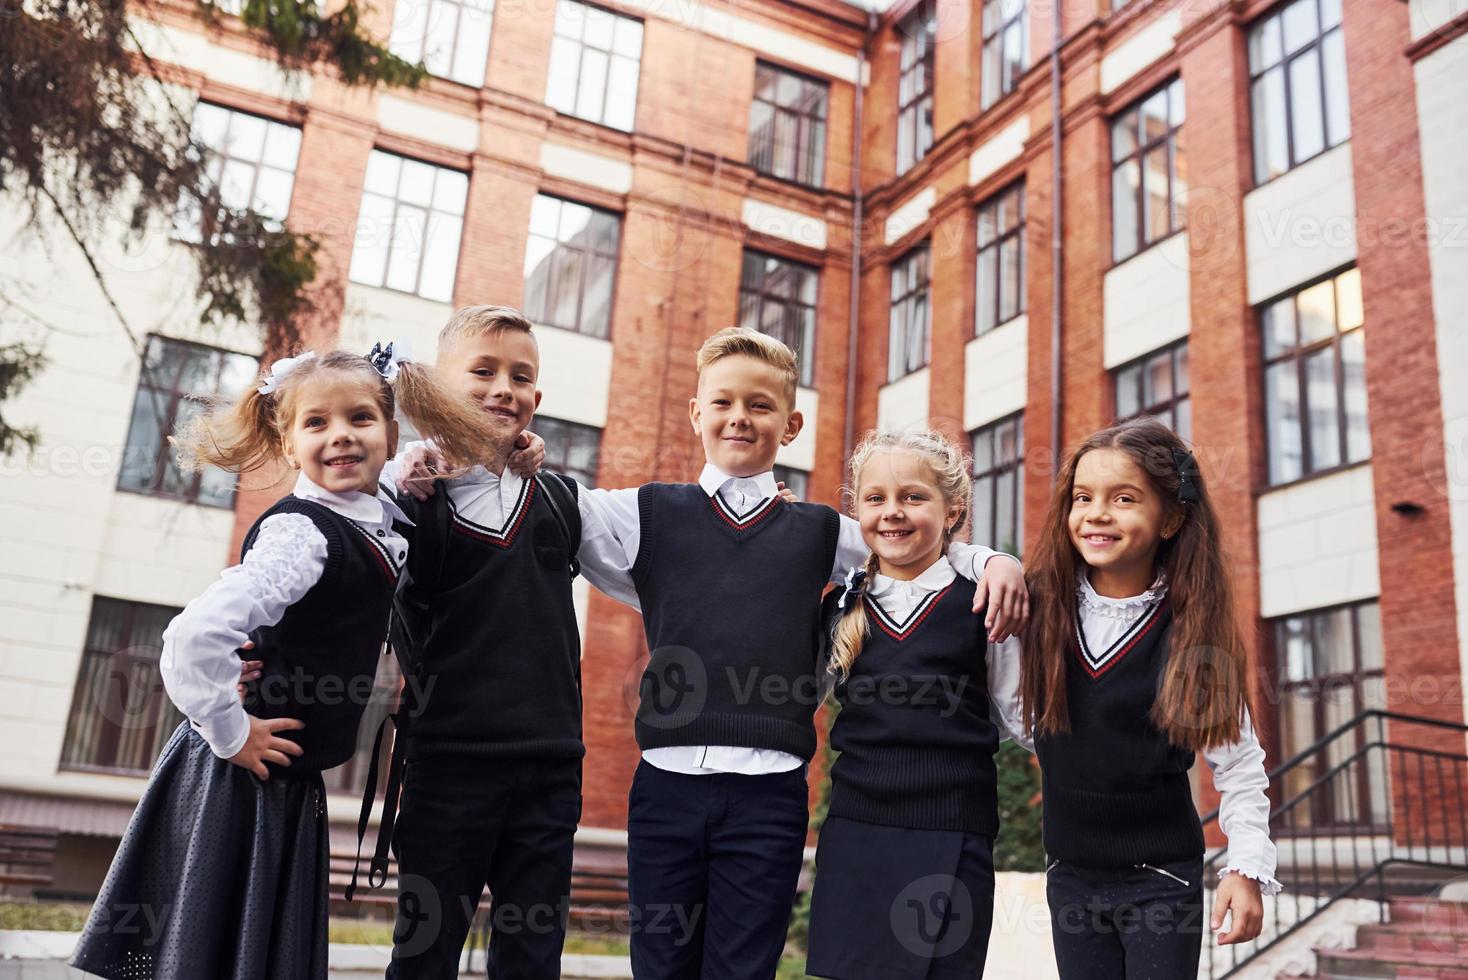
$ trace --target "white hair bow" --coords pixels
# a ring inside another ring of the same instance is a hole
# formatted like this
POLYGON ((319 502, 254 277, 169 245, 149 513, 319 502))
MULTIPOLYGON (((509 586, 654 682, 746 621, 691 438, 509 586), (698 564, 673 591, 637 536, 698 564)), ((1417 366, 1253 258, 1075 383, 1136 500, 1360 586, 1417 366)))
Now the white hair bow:
POLYGON ((297 356, 279 359, 271 364, 268 375, 260 385, 258 389, 261 394, 272 394, 290 373, 307 362, 315 358, 316 354, 312 351, 307 351, 297 356))
POLYGON ((366 357, 386 382, 391 383, 398 375, 401 364, 412 359, 409 344, 406 339, 400 338, 384 346, 377 342, 366 357))

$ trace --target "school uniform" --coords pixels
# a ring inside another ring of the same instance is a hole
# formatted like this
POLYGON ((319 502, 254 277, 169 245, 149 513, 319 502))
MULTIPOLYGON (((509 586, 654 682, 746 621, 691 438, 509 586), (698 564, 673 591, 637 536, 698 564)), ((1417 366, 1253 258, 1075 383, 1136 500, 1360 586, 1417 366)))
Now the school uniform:
POLYGON ((392 843, 398 859, 398 908, 389 978, 451 978, 457 976, 463 946, 486 886, 491 894, 488 976, 522 979, 559 977, 576 829, 581 810, 582 742, 579 635, 571 587, 571 547, 539 480, 477 468, 442 484, 427 502, 403 501, 418 527, 419 556, 440 555, 441 567, 429 571, 410 561, 410 577, 431 583, 429 623, 416 664, 419 701, 410 707, 405 729, 403 790, 392 843), (428 548, 429 534, 442 545, 428 548))
POLYGON ((74 967, 109 978, 268 980, 326 977, 328 839, 322 771, 346 762, 355 751, 358 722, 370 698, 399 570, 407 554, 406 517, 387 495, 329 493, 301 475, 293 492, 264 513, 244 539, 242 558, 171 622, 163 637, 160 669, 168 695, 186 717, 164 748, 118 850, 72 958, 74 967), (267 762, 268 782, 226 760, 240 751, 250 734, 250 717, 301 719, 305 728, 279 733, 304 750, 288 767, 267 762), (240 648, 248 638, 256 642, 249 658, 263 661, 262 675, 239 700, 240 648))
MULTIPOLYGON (((640 680, 635 732, 642 755, 629 796, 628 853, 633 973, 639 977, 771 977, 780 958, 798 878, 809 818, 806 767, 816 745, 812 716, 822 694, 818 657, 821 592, 868 555, 857 524, 825 506, 783 501, 771 472, 734 478, 709 464, 696 484, 651 484, 634 490, 578 492, 583 524, 582 571, 604 593, 642 606, 650 660, 640 680)), ((971 579, 995 551, 958 545, 954 559, 971 579)))
POLYGON ((1001 738, 1018 730, 1018 643, 988 644, 982 619, 972 613, 975 585, 958 578, 945 557, 908 582, 876 574, 861 595, 832 593, 825 602, 829 632, 843 613, 841 603, 859 602, 869 633, 849 674, 835 685, 840 708, 831 731, 831 748, 840 754, 831 769, 831 799, 817 850, 806 973, 832 978, 894 978, 978 977, 984 971, 993 909, 993 841, 999 827, 995 755, 1001 738))
MULTIPOLYGON (((1047 889, 1057 961, 1063 980, 1172 980, 1197 973, 1203 932, 1203 836, 1188 777, 1195 754, 1172 745, 1149 717, 1169 654, 1173 617, 1165 582, 1160 579, 1140 596, 1118 599, 1099 596, 1083 574, 1077 588, 1078 630, 1066 676, 1071 732, 1035 739, 1043 780, 1047 889)), ((1203 752, 1221 796, 1220 827, 1229 839, 1229 858, 1220 876, 1236 872, 1259 882, 1264 895, 1276 894, 1275 849, 1269 838, 1264 755, 1247 717, 1239 742, 1203 752)))

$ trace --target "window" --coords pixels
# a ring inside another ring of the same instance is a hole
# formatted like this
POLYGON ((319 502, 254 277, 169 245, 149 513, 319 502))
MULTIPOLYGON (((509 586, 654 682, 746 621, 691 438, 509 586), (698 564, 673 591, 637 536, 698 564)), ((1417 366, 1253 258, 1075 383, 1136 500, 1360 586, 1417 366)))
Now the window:
POLYGON ((1348 94, 1341 22, 1341 0, 1294 0, 1250 27, 1248 49, 1255 181, 1262 183, 1349 139, 1348 94))
POLYGON ((493 0, 396 0, 389 46, 392 53, 414 63, 421 61, 430 73, 478 88, 484 84, 493 12, 493 0))
MULTIPOLYGON (((1284 617, 1274 621, 1276 648, 1278 652, 1280 758, 1291 758, 1365 710, 1386 708, 1379 604, 1373 601, 1284 617)), ((1354 735, 1339 738, 1316 757, 1288 772, 1281 799, 1292 799, 1308 789, 1334 767, 1344 764, 1357 777, 1332 780, 1329 791, 1313 792, 1307 805, 1293 806, 1287 831, 1322 825, 1386 825, 1390 815, 1383 753, 1371 751, 1353 762, 1346 761, 1365 747, 1364 725, 1354 735)))
POLYGON ((532 429, 545 440, 546 446, 544 469, 572 477, 585 488, 595 487, 597 482, 599 450, 602 430, 596 427, 545 416, 537 416, 532 429))
POLYGON ((231 508, 236 479, 232 473, 212 466, 198 473, 185 472, 179 467, 167 439, 204 408, 209 398, 237 393, 255 380, 257 363, 254 357, 154 335, 148 337, 117 488, 217 507, 231 508))
POLYGON ((808 499, 809 483, 809 472, 782 465, 776 464, 773 473, 775 481, 784 483, 786 487, 793 492, 798 499, 803 501, 808 499))
POLYGON ((1114 370, 1116 416, 1118 421, 1141 416, 1154 417, 1166 424, 1184 440, 1191 442, 1191 411, 1188 369, 1188 341, 1184 340, 1114 370))
POLYGON ((532 208, 525 263, 525 314, 534 322, 604 338, 608 337, 621 221, 616 214, 542 194, 535 197, 532 208))
POLYGON ((819 188, 823 183, 828 87, 825 83, 763 62, 757 62, 754 99, 751 105, 749 139, 749 161, 759 172, 819 188))
POLYGON ((369 157, 349 278, 354 282, 412 293, 433 300, 448 302, 452 300, 469 181, 467 174, 374 149, 369 157))
POLYGON ((982 17, 983 50, 982 59, 981 108, 988 108, 1005 95, 1013 91, 1028 65, 1027 0, 983 0, 982 17))
POLYGON ((933 142, 933 87, 937 20, 935 0, 921 0, 919 6, 898 24, 901 35, 898 121, 897 172, 902 174, 925 157, 933 142))
POLYGON ((1265 366, 1265 394, 1270 483, 1281 484, 1325 470, 1366 460, 1371 452, 1368 424, 1364 355, 1363 316, 1359 272, 1353 268, 1266 305, 1260 310, 1265 366))
POLYGON ((891 290, 889 328, 889 382, 894 381, 927 365, 929 356, 929 245, 925 242, 899 259, 891 268, 891 290))
POLYGON ((976 310, 975 335, 981 335, 1025 311, 1024 184, 1019 182, 979 206, 977 221, 978 252, 976 280, 976 310))
POLYGON ((182 717, 165 695, 158 667, 163 629, 181 609, 95 596, 93 601, 82 658, 76 681, 60 763, 64 769, 98 770, 146 775, 182 717))
POLYGON ((1182 134, 1184 118, 1184 83, 1179 79, 1154 92, 1116 118, 1111 125, 1113 256, 1118 263, 1183 227, 1187 194, 1187 169, 1182 134))
MULTIPOLYGON (((278 228, 288 214, 301 138, 300 128, 206 102, 198 102, 195 107, 191 128, 191 140, 205 149, 207 178, 218 187, 222 207, 237 210, 251 209, 278 228)), ((183 240, 199 243, 213 228, 207 228, 197 200, 185 194, 175 220, 175 234, 183 240)))
POLYGON ((1023 419, 1020 413, 975 430, 972 435, 973 461, 973 501, 971 513, 971 541, 1017 556, 1022 552, 1023 510, 1023 419))
POLYGON ((813 375, 814 337, 818 283, 818 270, 800 263, 746 249, 743 259, 740 289, 739 325, 753 328, 778 339, 797 353, 800 385, 811 386, 813 375))
POLYGON ((643 34, 643 26, 640 21, 572 0, 557 0, 546 103, 559 111, 624 131, 632 131, 636 104, 643 34))

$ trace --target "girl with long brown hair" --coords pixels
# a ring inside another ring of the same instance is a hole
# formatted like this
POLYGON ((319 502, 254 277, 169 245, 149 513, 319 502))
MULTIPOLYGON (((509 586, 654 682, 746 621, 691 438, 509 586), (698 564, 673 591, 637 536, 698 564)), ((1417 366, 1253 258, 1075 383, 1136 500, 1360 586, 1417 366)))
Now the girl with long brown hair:
POLYGON ((1093 434, 1072 453, 1062 469, 1029 568, 1034 615, 1026 634, 1021 680, 1024 723, 1034 738, 1043 773, 1047 892, 1061 980, 1170 980, 1197 975, 1202 933, 1203 837, 1187 774, 1197 753, 1204 755, 1221 795, 1220 825, 1231 846, 1210 922, 1222 945, 1257 937, 1262 921, 1262 894, 1275 894, 1275 849, 1269 839, 1264 754, 1251 727, 1245 646, 1234 611, 1218 516, 1191 451, 1168 427, 1153 419, 1123 422, 1093 434))
POLYGON ((299 472, 293 491, 264 512, 245 537, 241 558, 166 627, 159 666, 165 690, 186 719, 164 746, 74 953, 73 965, 106 978, 258 980, 326 978, 328 838, 322 772, 351 758, 387 630, 389 609, 408 548, 406 517, 377 481, 398 440, 397 409, 458 460, 496 451, 504 440, 480 421, 480 412, 390 345, 366 357, 341 351, 278 360, 256 387, 204 414, 176 441, 183 457, 196 467, 211 463, 239 473, 271 472, 283 463, 299 472), (252 644, 261 666, 240 693, 240 650, 252 644))

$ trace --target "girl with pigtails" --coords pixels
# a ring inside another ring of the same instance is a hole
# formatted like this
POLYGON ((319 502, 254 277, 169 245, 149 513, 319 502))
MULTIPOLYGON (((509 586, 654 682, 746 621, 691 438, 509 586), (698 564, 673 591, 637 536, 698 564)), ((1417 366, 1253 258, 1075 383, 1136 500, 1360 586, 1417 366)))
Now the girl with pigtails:
POLYGON ((244 538, 241 559, 177 616, 164 633, 160 667, 166 692, 186 718, 165 746, 128 827, 76 949, 72 965, 103 977, 162 980, 270 980, 326 977, 328 840, 322 772, 350 759, 386 634, 391 601, 408 549, 406 518, 377 478, 397 447, 399 410, 452 461, 492 457, 502 438, 485 426, 477 408, 390 345, 365 357, 340 350, 277 360, 258 386, 200 416, 173 442, 187 466, 215 465, 238 473, 273 472, 282 462, 298 472, 292 492, 264 512, 244 538), (259 665, 241 689, 240 648, 252 643, 259 665))
POLYGON ((831 642, 829 669, 840 706, 829 740, 839 756, 831 768, 831 800, 818 845, 810 915, 808 974, 821 977, 894 979, 980 976, 984 969, 993 914, 993 841, 999 826, 995 755, 1002 737, 1018 737, 1018 641, 990 642, 974 609, 975 584, 957 575, 946 554, 954 537, 966 523, 972 494, 969 467, 962 452, 936 432, 872 433, 851 457, 849 495, 870 555, 826 600, 824 616, 831 642))

